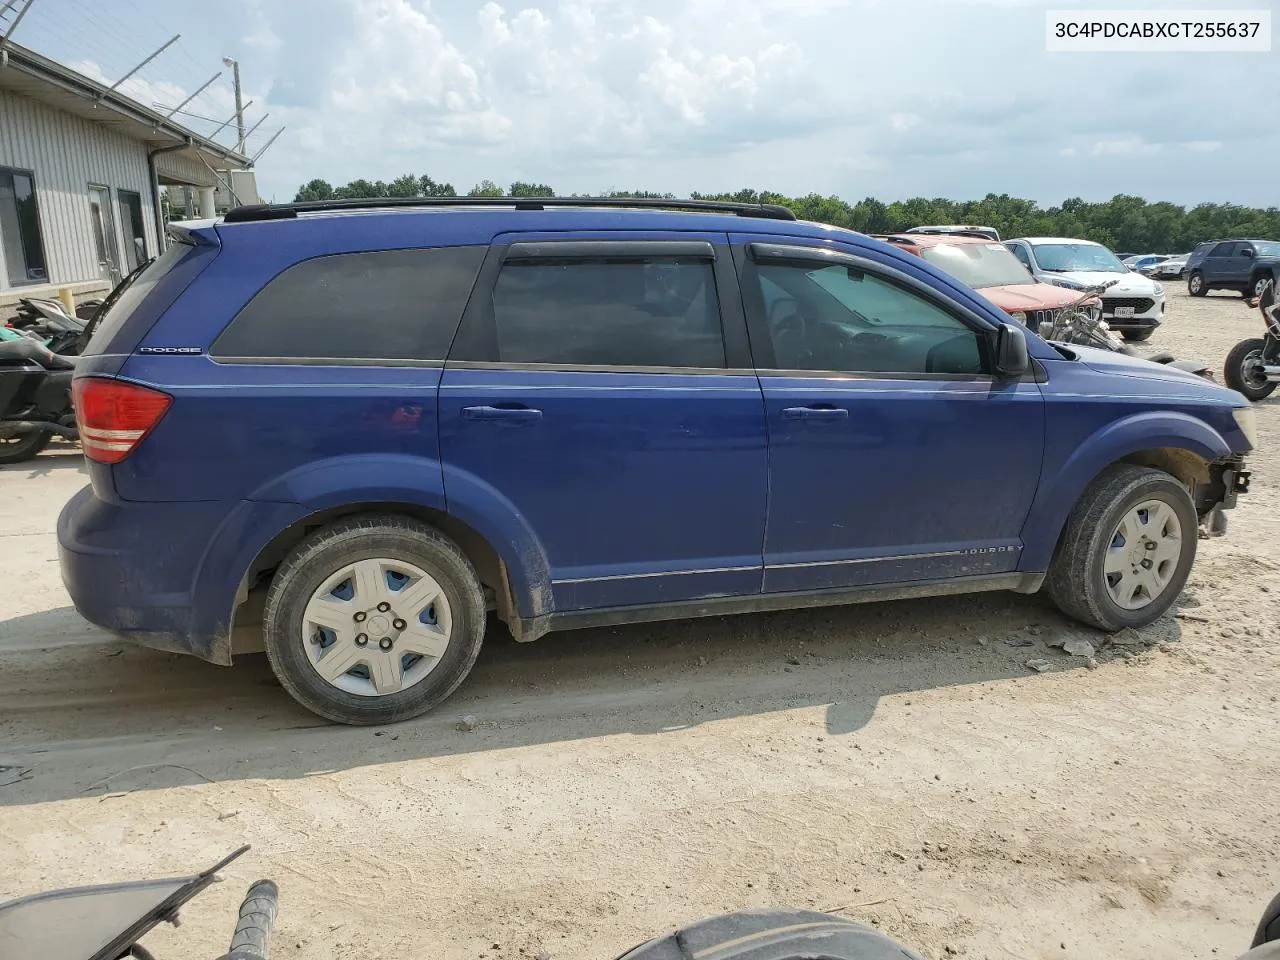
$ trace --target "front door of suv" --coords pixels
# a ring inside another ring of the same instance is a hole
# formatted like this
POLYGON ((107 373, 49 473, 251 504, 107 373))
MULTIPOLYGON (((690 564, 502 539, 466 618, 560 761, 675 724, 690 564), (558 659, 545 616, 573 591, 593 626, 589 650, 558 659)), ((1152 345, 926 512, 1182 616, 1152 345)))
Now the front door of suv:
POLYGON ((451 513, 507 512, 509 522, 528 525, 545 554, 555 611, 673 602, 707 596, 748 595, 760 592, 767 483, 767 446, 762 395, 750 363, 743 317, 725 235, 684 234, 676 241, 608 233, 570 240, 554 235, 504 235, 492 246, 443 374, 439 397, 441 451, 451 513))
POLYGON ((1020 532, 1037 488, 1044 444, 1044 409, 1039 387, 1031 378, 1010 382, 990 375, 989 323, 905 272, 835 248, 793 246, 795 240, 734 236, 752 345, 764 394, 770 439, 770 493, 765 559, 765 592, 781 592, 1000 574, 1016 570, 1021 548, 1020 532))

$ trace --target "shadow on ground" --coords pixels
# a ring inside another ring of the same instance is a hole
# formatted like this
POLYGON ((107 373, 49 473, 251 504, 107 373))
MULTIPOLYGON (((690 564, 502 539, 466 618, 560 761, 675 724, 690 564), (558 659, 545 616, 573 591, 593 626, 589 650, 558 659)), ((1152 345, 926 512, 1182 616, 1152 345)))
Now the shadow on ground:
MULTIPOLYGON (((556 633, 532 644, 516 644, 501 626, 493 625, 473 674, 445 704, 424 718, 382 728, 350 728, 327 724, 295 705, 277 683, 262 655, 241 657, 230 669, 122 643, 80 622, 68 607, 0 622, 0 765, 21 768, 24 779, 0 788, 0 805, 251 778, 291 778, 361 766, 614 735, 655 736, 736 716, 824 706, 828 736, 853 735, 871 720, 881 698, 907 692, 1033 675, 1026 661, 1044 658, 1055 669, 1083 668, 1085 663, 1048 646, 1069 636, 1099 636, 1064 619, 1037 597, 990 594, 556 633), (456 725, 462 716, 474 717, 474 730, 460 731, 456 725)), ((1177 621, 1167 619, 1144 633, 1150 643, 1177 635, 1177 621)))

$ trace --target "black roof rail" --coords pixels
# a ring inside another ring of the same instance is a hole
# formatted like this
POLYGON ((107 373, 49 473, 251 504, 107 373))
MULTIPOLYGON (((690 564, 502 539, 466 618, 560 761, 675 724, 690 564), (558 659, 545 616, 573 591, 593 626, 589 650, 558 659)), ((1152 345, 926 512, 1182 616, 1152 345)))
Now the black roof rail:
POLYGON ((237 223, 270 220, 294 219, 301 213, 392 208, 475 207, 492 207, 539 211, 556 207, 575 208, 655 209, 679 211, 729 213, 739 216, 777 220, 796 221, 796 216, 789 208, 776 204, 739 203, 701 200, 673 200, 654 198, 601 198, 579 197, 529 198, 475 197, 417 197, 401 198, 347 199, 239 206, 228 211, 222 220, 227 223, 237 223))

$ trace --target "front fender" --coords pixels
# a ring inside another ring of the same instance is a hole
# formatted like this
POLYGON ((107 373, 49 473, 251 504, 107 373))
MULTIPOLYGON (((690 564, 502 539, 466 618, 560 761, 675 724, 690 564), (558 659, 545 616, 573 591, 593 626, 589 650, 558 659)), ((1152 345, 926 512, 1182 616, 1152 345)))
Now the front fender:
POLYGON ((1158 448, 1173 448, 1187 450, 1210 462, 1230 456, 1232 451, 1225 439, 1204 421, 1176 411, 1146 411, 1116 420, 1093 434, 1073 450, 1068 458, 1055 471, 1050 463, 1046 465, 1037 494, 1022 530, 1023 550, 1019 569, 1031 572, 1041 572, 1047 569, 1067 517, 1090 482, 1105 468, 1133 454, 1158 448))

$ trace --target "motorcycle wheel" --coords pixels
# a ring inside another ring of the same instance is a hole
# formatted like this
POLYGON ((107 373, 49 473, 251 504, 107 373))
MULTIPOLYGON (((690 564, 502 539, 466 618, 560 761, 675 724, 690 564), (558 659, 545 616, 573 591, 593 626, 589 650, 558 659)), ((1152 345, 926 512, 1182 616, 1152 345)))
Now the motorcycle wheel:
POLYGON ((1229 353, 1224 366, 1224 380, 1227 386, 1237 391, 1251 401, 1259 401, 1269 396, 1276 389, 1276 383, 1268 381, 1260 369, 1265 341, 1259 337, 1240 342, 1229 353))
POLYGON ((52 438, 52 434, 48 431, 38 431, 26 435, 9 438, 0 439, 0 465, 20 463, 34 458, 45 448, 52 438))

